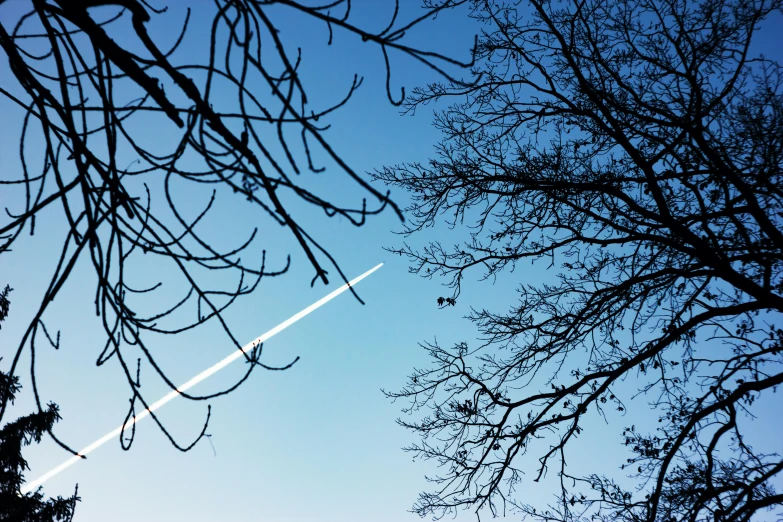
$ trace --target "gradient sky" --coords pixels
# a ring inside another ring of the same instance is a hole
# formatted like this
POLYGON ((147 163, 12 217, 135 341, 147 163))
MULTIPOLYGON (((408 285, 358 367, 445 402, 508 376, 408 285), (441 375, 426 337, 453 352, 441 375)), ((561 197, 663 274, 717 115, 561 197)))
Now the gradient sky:
MULTIPOLYGON (((379 389, 400 389, 412 368, 429 364, 418 342, 437 338, 442 345, 477 339, 472 324, 460 318, 472 307, 503 310, 514 301, 513 285, 545 277, 544 266, 530 267, 505 276, 494 285, 468 280, 457 306, 437 310, 436 297, 449 294, 439 283, 408 275, 406 261, 382 250, 403 240, 391 232, 400 229, 399 220, 388 211, 358 229, 311 211, 308 221, 351 279, 382 261, 385 265, 356 288, 366 303, 365 307, 346 293, 266 343, 267 364, 285 364, 297 355, 302 359, 289 372, 259 372, 230 396, 212 400, 211 437, 186 454, 176 450, 150 420, 139 425, 132 450, 126 453, 115 440, 44 485, 47 496, 70 494, 76 482, 83 501, 78 504, 75 521, 181 520, 186 521, 398 521, 419 519, 408 511, 419 492, 428 487, 423 475, 436 472, 431 463, 415 462, 400 448, 417 440, 394 423, 401 406, 385 399, 379 389)), ((386 99, 382 56, 379 49, 337 32, 334 46, 326 49, 327 28, 302 19, 277 18, 285 37, 303 46, 303 70, 314 106, 341 98, 355 71, 366 79, 350 104, 332 115, 327 139, 358 173, 390 164, 428 159, 439 136, 431 123, 431 109, 404 118, 386 99)), ((61 350, 39 349, 37 371, 41 400, 58 402, 63 418, 55 430, 65 442, 80 449, 122 422, 127 406, 128 390, 117 364, 93 365, 106 340, 93 311, 94 275, 85 262, 76 270, 47 315, 47 327, 62 330, 61 350)), ((240 342, 248 342, 339 286, 339 279, 310 288, 312 270, 299 251, 264 220, 262 242, 275 264, 292 252, 292 270, 283 277, 265 280, 255 294, 240 301, 228 314, 228 321, 240 342)), ((56 211, 39 219, 36 235, 19 242, 14 251, 0 258, 0 284, 13 286, 11 312, 0 333, 0 365, 5 368, 46 284, 54 261, 50 248, 65 230, 56 211)), ((153 346, 173 381, 181 383, 231 352, 223 338, 207 329, 159 340, 153 346)), ((411 34, 412 42, 466 60, 477 28, 462 12, 444 15, 411 34)), ((188 442, 199 432, 207 406, 177 399, 158 413, 179 442, 188 442)), ((0 179, 17 177, 18 124, 23 112, 1 97, 0 112, 7 119, 0 132, 0 179)), ((586 435, 573 465, 595 465, 595 456, 619 449, 619 424, 586 435)), ((390 17, 394 3, 386 0, 354 1, 356 24, 381 30, 390 17)), ((69 456, 47 440, 23 453, 32 466, 26 477, 32 480, 69 456)), ((406 57, 392 55, 394 86, 413 87, 435 79, 434 74, 406 57)), ((198 1, 194 27, 180 55, 183 61, 207 51, 197 29, 212 18, 212 2, 198 1)), ((208 230, 239 241, 236 208, 219 203, 208 230)), ((227 385, 243 373, 243 364, 235 364, 195 389, 205 394, 227 385)), ((7 419, 33 411, 25 362, 22 373, 24 390, 7 419)), ((757 45, 769 55, 780 52, 780 34, 762 30, 757 45)), ((9 0, 0 7, 3 24, 27 7, 27 1, 9 0)), ((518 493, 546 500, 551 491, 526 481, 518 493)), ((141 374, 147 398, 153 401, 168 390, 141 374)), ((780 429, 779 416, 759 421, 758 434, 770 434, 780 429)), ((445 244, 456 243, 465 233, 441 227, 437 232, 445 244)), ((168 18, 178 20, 187 2, 170 1, 168 18)), ((0 86, 18 88, 2 62, 0 86)), ((182 194, 196 207, 208 197, 207 192, 182 194)), ((418 15, 417 0, 401 0, 407 16, 418 15)), ((166 141, 159 128, 151 128, 147 138, 166 141)), ((398 193, 394 200, 405 207, 405 194, 398 193)), ((476 520, 469 511, 457 520, 476 520)), ((342 186, 332 182, 336 197, 342 186)), ((327 171, 321 184, 331 182, 327 171)))

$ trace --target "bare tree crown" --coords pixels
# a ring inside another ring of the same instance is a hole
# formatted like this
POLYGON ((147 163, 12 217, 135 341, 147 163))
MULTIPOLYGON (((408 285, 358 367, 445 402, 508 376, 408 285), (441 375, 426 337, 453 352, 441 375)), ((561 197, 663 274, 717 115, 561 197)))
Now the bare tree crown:
POLYGON ((519 303, 506 313, 474 309, 470 315, 487 341, 482 346, 425 344, 434 366, 414 372, 405 388, 388 396, 411 401, 401 422, 422 438, 408 450, 441 464, 442 474, 432 479, 436 490, 422 494, 414 509, 420 514, 444 515, 462 508, 497 510, 509 505, 534 518, 565 521, 588 520, 666 521, 749 520, 768 509, 780 509, 783 496, 773 485, 783 470, 782 458, 746 444, 755 402, 783 383, 783 117, 783 71, 780 63, 750 54, 752 37, 762 21, 781 10, 781 1, 748 0, 473 1, 473 15, 486 27, 478 46, 475 85, 435 84, 417 90, 406 104, 408 111, 435 100, 452 103, 435 120, 445 136, 431 162, 383 168, 375 177, 412 192, 414 221, 404 231, 412 236, 441 221, 470 226, 470 241, 451 249, 435 241, 421 248, 406 245, 394 250, 412 260, 411 270, 427 277, 446 276, 458 299, 462 277, 476 269, 490 277, 525 260, 540 260, 559 272, 554 284, 533 284, 520 277, 519 303), (590 417, 607 418, 611 432, 622 437, 628 454, 616 476, 573 473, 567 466, 569 451, 590 417), (537 481, 549 472, 560 478, 556 503, 542 507, 524 496, 524 474, 537 481), (650 425, 617 426, 618 414, 649 404, 650 425), (635 399, 619 392, 626 377, 639 385, 635 399))

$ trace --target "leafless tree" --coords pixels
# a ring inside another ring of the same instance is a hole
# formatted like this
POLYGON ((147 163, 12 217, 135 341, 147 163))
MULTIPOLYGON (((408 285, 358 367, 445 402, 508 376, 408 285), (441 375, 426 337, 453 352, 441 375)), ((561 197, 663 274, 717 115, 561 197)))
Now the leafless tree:
POLYGON ((474 308, 469 316, 486 340, 477 346, 425 344, 434 366, 414 372, 405 388, 388 396, 411 402, 401 423, 422 437, 409 451, 440 464, 442 473, 433 479, 436 490, 421 495, 414 511, 438 516, 464 509, 496 511, 507 506, 540 520, 719 521, 759 519, 782 505, 780 448, 751 447, 752 416, 780 414, 759 406, 783 381, 783 71, 780 63, 750 53, 753 34, 770 15, 779 16, 783 4, 776 0, 532 0, 528 2, 474 0, 472 14, 484 24, 474 71, 484 75, 476 85, 441 83, 418 89, 405 105, 410 110, 436 100, 453 103, 435 118, 445 137, 430 164, 408 164, 382 169, 375 176, 412 193, 414 222, 404 230, 415 237, 442 220, 454 227, 467 226, 465 243, 449 249, 437 241, 393 250, 411 259, 411 271, 427 277, 445 276, 457 300, 464 276, 477 270, 489 279, 517 267, 520 302, 505 313, 474 308), (609 430, 602 438, 619 442, 616 474, 573 468, 573 452, 584 429, 609 430), (547 474, 558 484, 556 501, 546 506, 513 491, 528 478, 537 481, 547 474), (547 262, 552 282, 529 282, 519 262, 547 262))
MULTIPOLYGON (((5 210, 0 226, 0 253, 8 253, 22 235, 40 230, 43 212, 58 211, 69 227, 56 254, 59 259, 38 311, 10 357, 9 378, 16 376, 25 352, 32 362, 32 388, 40 412, 44 411, 35 380, 35 343, 43 340, 59 346, 59 335, 45 329, 45 313, 80 260, 91 264, 95 275, 95 310, 101 318, 108 339, 96 362, 99 366, 113 358, 122 368, 131 392, 128 419, 149 402, 141 391, 139 374, 143 364, 174 389, 148 340, 153 334, 175 334, 217 321, 237 350, 242 348, 224 320, 224 311, 240 297, 256 289, 261 279, 286 273, 290 262, 285 254, 270 269, 264 250, 250 248, 257 243, 255 231, 232 248, 220 250, 200 231, 217 197, 256 207, 260 222, 285 228, 314 270, 313 282, 329 283, 327 267, 346 280, 335 258, 295 215, 309 204, 356 226, 388 207, 399 215, 398 207, 353 170, 326 138, 328 114, 343 107, 362 82, 356 75, 336 104, 318 108, 308 103, 308 89, 300 70, 308 58, 283 38, 275 22, 280 16, 321 21, 326 46, 339 31, 375 46, 386 68, 389 101, 401 103, 392 89, 390 55, 404 55, 444 74, 460 62, 440 54, 408 45, 405 33, 436 15, 444 6, 426 8, 417 19, 401 20, 398 2, 385 30, 373 33, 353 23, 350 0, 338 0, 320 5, 296 0, 219 0, 189 4, 213 20, 201 53, 179 48, 190 24, 191 10, 181 17, 144 0, 31 0, 14 26, 8 13, 0 24, 0 45, 8 64, 0 92, 7 103, 23 107, 25 119, 18 121, 21 173, 0 180, 5 210), (130 274, 151 267, 172 267, 185 291, 179 297, 161 291, 160 284, 135 289, 130 274), (322 173, 326 168, 334 186, 361 197, 349 206, 328 200, 311 186, 312 178, 298 173, 322 173), (211 199, 192 219, 182 202, 183 187, 214 186, 211 199), (175 138, 172 147, 162 150, 166 143, 151 145, 147 129, 154 125, 175 138), (233 274, 234 282, 224 287, 214 274, 233 274)), ((279 370, 261 362, 261 346, 247 356, 247 375, 226 390, 208 395, 181 394, 191 400, 205 400, 233 391, 258 367, 279 370)), ((205 434, 210 413, 193 444, 176 443, 155 415, 155 420, 176 447, 187 451, 205 434)), ((22 3, 0 1, 0 9, 19 9, 22 3)), ((8 393, 3 395, 0 419, 6 414, 8 393)))

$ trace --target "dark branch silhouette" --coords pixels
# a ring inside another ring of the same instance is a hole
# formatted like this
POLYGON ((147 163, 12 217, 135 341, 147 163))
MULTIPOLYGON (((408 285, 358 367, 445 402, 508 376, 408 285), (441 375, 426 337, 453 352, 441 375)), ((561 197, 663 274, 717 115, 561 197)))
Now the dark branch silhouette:
POLYGON ((443 220, 453 227, 469 226, 470 240, 452 250, 436 242, 393 250, 412 261, 411 271, 427 277, 446 276, 457 300, 464 276, 476 269, 486 278, 517 268, 520 302, 505 314, 476 308, 468 315, 486 339, 481 346, 425 344, 434 366, 414 372, 405 388, 388 396, 411 401, 402 423, 422 438, 408 450, 442 465, 433 492, 423 493, 414 509, 418 514, 439 516, 465 509, 497 511, 508 506, 541 521, 748 521, 783 504, 779 489, 783 459, 747 442, 759 397, 768 397, 783 381, 783 71, 777 62, 750 54, 752 38, 760 23, 783 6, 776 0, 697 1, 665 0, 530 2, 475 0, 472 13, 486 28, 479 42, 475 71, 484 75, 475 85, 437 84, 416 90, 404 106, 409 110, 436 100, 454 103, 435 118, 445 136, 431 162, 384 168, 375 177, 412 192, 414 221, 404 232, 413 235, 443 220), (617 475, 576 472, 567 465, 576 439, 592 421, 605 419, 612 436, 623 435, 617 475), (560 484, 556 502, 546 507, 525 496, 524 477, 537 481, 554 472, 560 484), (520 263, 535 260, 548 264, 552 282, 529 282, 520 263), (630 406, 651 422, 618 425, 630 406))
MULTIPOLYGON (((443 75, 448 67, 470 65, 406 43, 406 32, 437 14, 444 6, 427 8, 422 16, 408 23, 398 19, 399 4, 387 28, 376 34, 351 23, 351 0, 340 0, 319 6, 291 0, 219 0, 194 4, 201 12, 211 9, 212 22, 203 52, 194 58, 180 48, 190 25, 190 9, 182 19, 143 0, 31 0, 30 9, 13 27, 0 22, 0 45, 9 65, 0 94, 24 109, 24 121, 19 121, 21 173, 13 178, 0 180, 5 210, 0 226, 0 254, 9 251, 23 233, 41 229, 42 212, 58 209, 69 227, 56 254, 59 260, 38 311, 11 356, 9 376, 16 375, 25 353, 31 358, 32 388, 40 412, 44 411, 35 380, 35 351, 41 335, 56 348, 60 345, 59 331, 54 337, 44 328, 45 313, 80 260, 91 264, 95 275, 95 311, 100 317, 108 339, 96 362, 99 366, 113 359, 122 367, 131 393, 126 423, 131 422, 137 410, 148 408, 148 398, 141 392, 141 367, 149 368, 173 389, 176 385, 157 362, 148 334, 175 334, 217 321, 231 345, 242 348, 224 320, 224 311, 239 298, 254 291, 263 278, 285 274, 291 260, 286 254, 269 267, 266 251, 255 249, 258 228, 231 248, 219 249, 203 231, 217 198, 233 198, 234 204, 257 208, 259 225, 283 227, 314 271, 312 282, 328 284, 330 270, 347 282, 335 258, 298 217, 310 205, 356 226, 388 207, 401 216, 396 205, 353 170, 326 138, 324 119, 347 103, 362 81, 355 75, 340 100, 327 107, 311 107, 308 88, 299 71, 308 58, 282 40, 272 12, 284 10, 289 18, 314 18, 324 24, 324 44, 331 44, 334 32, 350 33, 375 46, 385 62, 389 101, 400 103, 392 88, 390 55, 411 57, 443 75), (313 188, 312 174, 329 175, 342 194, 361 194, 351 205, 332 201, 313 188), (172 267, 176 275, 145 288, 133 287, 134 274, 150 267, 172 267), (214 187, 208 202, 192 218, 186 188, 214 187), (170 136, 172 145, 151 142, 145 130, 154 124, 156 137, 170 136), (175 298, 161 286, 174 280, 185 289, 175 298), (221 284, 227 272, 235 277, 230 285, 221 284), (326 165, 317 164, 315 153, 326 165)), ((279 370, 262 362, 262 345, 247 355, 247 374, 229 389, 207 395, 181 394, 191 400, 205 400, 233 391, 257 368, 279 370)), ((206 433, 209 413, 199 436, 190 445, 176 442, 154 414, 152 418, 176 447, 186 452, 206 433)), ((0 421, 6 413, 7 393, 0 404, 0 421)), ((135 430, 126 441, 121 437, 123 448, 129 449, 135 430)))

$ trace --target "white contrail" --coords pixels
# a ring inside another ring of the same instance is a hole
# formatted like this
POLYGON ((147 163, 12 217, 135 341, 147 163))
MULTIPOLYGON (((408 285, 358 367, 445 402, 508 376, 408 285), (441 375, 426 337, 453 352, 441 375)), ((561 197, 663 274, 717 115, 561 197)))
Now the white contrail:
MULTIPOLYGON (((245 354, 255 346, 267 340, 309 314, 359 282, 380 268, 384 263, 380 263, 371 269, 335 290, 260 336, 239 350, 234 351, 228 356, 200 373, 167 394, 140 413, 125 426, 125 430, 131 429, 132 426, 176 397, 217 372, 245 354)), ((26 494, 69 467, 111 439, 116 437, 123 431, 123 427, 119 426, 80 451, 75 455, 35 480, 22 486, 21 493, 26 494)))

